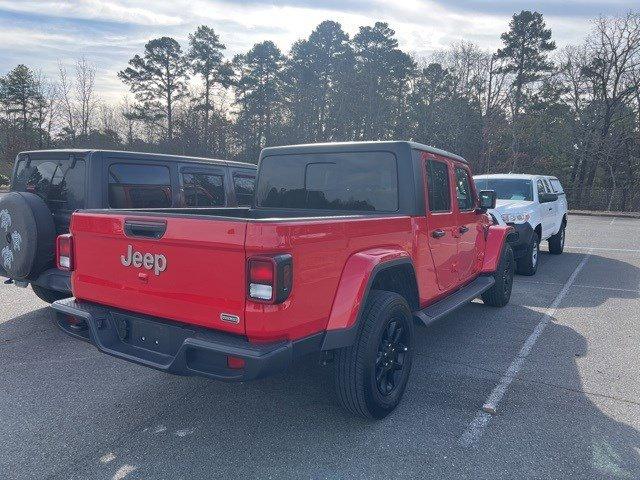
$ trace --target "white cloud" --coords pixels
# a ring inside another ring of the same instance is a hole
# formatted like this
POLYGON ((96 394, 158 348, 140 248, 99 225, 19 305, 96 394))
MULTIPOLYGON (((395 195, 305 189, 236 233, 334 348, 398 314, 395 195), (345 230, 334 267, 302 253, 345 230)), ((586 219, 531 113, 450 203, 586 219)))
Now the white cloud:
MULTIPOLYGON (((338 21, 349 34, 354 35, 360 25, 370 25, 377 21, 387 21, 396 32, 402 49, 422 56, 461 40, 472 41, 489 50, 499 46, 501 33, 507 29, 510 15, 480 8, 460 8, 466 4, 483 5, 472 0, 449 2, 433 0, 341 0, 290 0, 286 2, 249 0, 182 0, 164 1, 120 0, 20 0, 0 0, 0 74, 21 61, 54 76, 58 60, 69 62, 83 54, 98 66, 98 85, 105 96, 112 99, 123 95, 126 89, 117 78, 117 71, 124 67, 133 54, 142 52, 145 41, 163 35, 173 36, 186 47, 187 36, 197 25, 206 24, 214 28, 228 48, 228 56, 246 51, 255 43, 266 39, 273 40, 283 51, 287 51, 295 40, 306 37, 317 24, 326 19, 338 21)), ((589 20, 579 15, 562 14, 544 16, 560 46, 581 41, 589 27, 589 20)))
POLYGON ((175 25, 183 22, 178 10, 173 10, 173 14, 164 14, 157 11, 156 5, 162 2, 118 1, 96 0, 61 1, 31 0, 22 0, 18 3, 14 0, 1 0, 0 8, 9 11, 36 14, 44 14, 48 16, 92 20, 100 20, 147 25, 175 25))

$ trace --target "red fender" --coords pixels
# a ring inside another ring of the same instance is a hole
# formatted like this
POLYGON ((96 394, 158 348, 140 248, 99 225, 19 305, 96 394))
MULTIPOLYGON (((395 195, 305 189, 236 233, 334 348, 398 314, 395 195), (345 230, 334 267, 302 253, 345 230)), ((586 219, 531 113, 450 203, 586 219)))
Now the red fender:
POLYGON ((409 253, 401 249, 389 248, 376 248, 356 253, 349 257, 344 267, 334 300, 326 329, 331 330, 347 329, 355 324, 361 307, 365 299, 369 282, 376 269, 385 264, 407 261, 412 262, 409 253))
POLYGON ((515 230, 512 226, 490 225, 488 229, 486 241, 485 252, 482 268, 482 274, 495 272, 498 267, 502 253, 504 244, 508 235, 515 230))

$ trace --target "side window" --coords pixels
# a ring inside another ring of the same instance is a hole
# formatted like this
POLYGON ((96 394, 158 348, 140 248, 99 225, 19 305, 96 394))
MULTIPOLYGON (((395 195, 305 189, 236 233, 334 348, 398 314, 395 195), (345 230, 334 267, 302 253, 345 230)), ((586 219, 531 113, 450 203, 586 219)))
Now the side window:
POLYGON ((251 175, 235 174, 233 175, 234 189, 238 206, 250 206, 253 204, 253 200, 255 189, 255 176, 251 175))
POLYGON ((429 208, 429 212, 447 212, 451 211, 451 193, 449 179, 448 164, 439 161, 429 160, 427 163, 427 181, 429 208))
POLYGON ((553 179, 550 181, 553 188, 554 192, 560 194, 564 193, 561 185, 558 179, 553 179))
POLYGON ((225 205, 225 196, 223 178, 221 174, 196 173, 184 173, 182 176, 184 200, 185 207, 217 207, 225 205))
POLYGON ((473 209, 475 205, 473 195, 467 170, 460 167, 455 167, 456 181, 456 193, 459 210, 464 211, 468 211, 473 209))
POLYGON ((110 164, 109 171, 109 204, 111 208, 162 208, 171 206, 171 185, 169 167, 157 165, 129 164, 110 164))
POLYGON ((543 179, 544 184, 546 189, 548 193, 555 193, 553 189, 552 189, 550 184, 548 180, 547 179, 543 179))
POLYGON ((538 195, 542 195, 542 194, 546 193, 544 185, 541 179, 538 179, 537 182, 537 189, 538 195))

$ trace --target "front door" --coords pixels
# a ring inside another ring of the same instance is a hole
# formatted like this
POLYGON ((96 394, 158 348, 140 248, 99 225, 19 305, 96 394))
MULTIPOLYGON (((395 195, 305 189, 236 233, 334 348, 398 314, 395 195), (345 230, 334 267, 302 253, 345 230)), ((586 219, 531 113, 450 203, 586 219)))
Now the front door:
POLYGON ((456 213, 453 209, 451 181, 452 175, 450 162, 444 159, 428 158, 425 162, 425 168, 427 191, 427 209, 428 215, 427 222, 429 247, 436 271, 439 290, 446 290, 454 286, 458 282, 456 267, 458 240, 458 230, 456 213))
POLYGON ((477 197, 468 167, 462 164, 454 164, 456 195, 457 223, 459 236, 457 261, 458 279, 461 283, 471 279, 479 272, 480 266, 479 252, 483 252, 481 243, 484 242, 482 215, 476 211, 477 203, 477 197))

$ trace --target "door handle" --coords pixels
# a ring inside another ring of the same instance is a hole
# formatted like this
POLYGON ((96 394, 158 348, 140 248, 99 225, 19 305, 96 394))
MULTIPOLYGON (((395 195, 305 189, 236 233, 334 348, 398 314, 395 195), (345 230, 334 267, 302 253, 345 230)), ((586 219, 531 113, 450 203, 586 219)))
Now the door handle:
POLYGON ((437 229, 432 232, 432 237, 435 238, 441 238, 445 236, 445 231, 441 229, 437 229))
POLYGON ((469 231, 469 228, 465 226, 460 226, 459 229, 459 233, 462 234, 463 234, 469 231))

